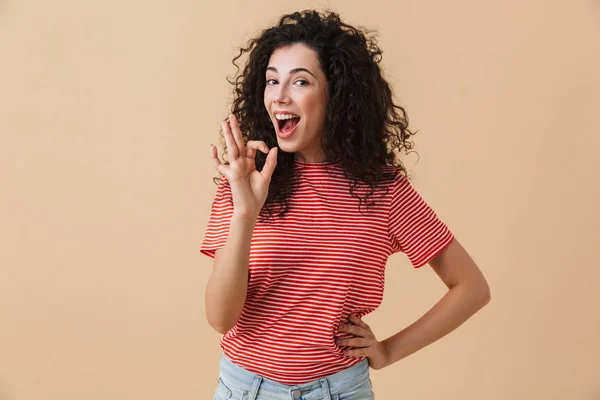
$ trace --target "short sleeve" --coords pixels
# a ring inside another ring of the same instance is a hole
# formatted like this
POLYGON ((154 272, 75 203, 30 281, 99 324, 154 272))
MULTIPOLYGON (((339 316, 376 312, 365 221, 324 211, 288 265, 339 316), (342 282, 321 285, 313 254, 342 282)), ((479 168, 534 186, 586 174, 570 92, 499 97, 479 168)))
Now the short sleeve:
POLYGON ((225 176, 222 176, 216 191, 203 240, 200 248, 200 252, 214 259, 216 250, 225 246, 226 241, 229 234, 230 224, 234 208, 230 185, 225 176))
POLYGON ((439 219, 434 211, 424 200, 404 175, 398 173, 395 178, 392 191, 388 228, 392 243, 394 253, 401 252, 406 254, 415 269, 428 263, 444 249, 454 238, 453 234, 443 222, 439 219))

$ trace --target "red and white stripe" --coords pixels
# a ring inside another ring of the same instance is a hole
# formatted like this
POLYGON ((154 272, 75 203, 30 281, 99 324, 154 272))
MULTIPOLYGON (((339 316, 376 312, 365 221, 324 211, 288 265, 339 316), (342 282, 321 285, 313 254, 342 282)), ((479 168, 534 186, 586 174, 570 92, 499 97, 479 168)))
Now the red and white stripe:
MULTIPOLYGON (((250 371, 287 385, 300 384, 332 374, 360 362, 362 358, 345 357, 334 339, 353 336, 337 333, 337 326, 353 313, 361 317, 375 310, 383 300, 385 267, 389 255, 404 251, 415 268, 425 265, 453 240, 453 234, 421 197, 407 179, 397 170, 394 179, 384 183, 390 189, 386 196, 381 188, 368 200, 375 200, 376 205, 369 209, 363 204, 359 213, 358 200, 350 194, 349 182, 338 165, 331 163, 308 164, 297 161, 299 185, 288 202, 290 209, 284 217, 269 223, 256 223, 252 238, 249 263, 250 278, 246 300, 242 314, 236 325, 221 338, 221 347, 225 354, 238 365, 250 371)), ((233 207, 231 189, 226 178, 222 177, 216 192, 200 252, 214 258, 215 250, 225 246, 233 207)), ((355 191, 362 197, 366 189, 360 186, 355 191)))

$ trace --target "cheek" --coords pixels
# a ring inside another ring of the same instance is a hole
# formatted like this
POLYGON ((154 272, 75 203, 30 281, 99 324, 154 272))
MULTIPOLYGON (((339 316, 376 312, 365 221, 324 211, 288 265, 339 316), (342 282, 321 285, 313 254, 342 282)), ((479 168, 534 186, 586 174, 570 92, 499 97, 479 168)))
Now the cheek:
POLYGON ((268 110, 270 104, 269 97, 267 90, 265 88, 265 91, 263 93, 263 103, 266 109, 267 108, 268 110))
POLYGON ((322 120, 326 113, 326 102, 319 96, 316 96, 303 99, 302 104, 301 103, 302 108, 309 117, 310 121, 318 121, 322 120))

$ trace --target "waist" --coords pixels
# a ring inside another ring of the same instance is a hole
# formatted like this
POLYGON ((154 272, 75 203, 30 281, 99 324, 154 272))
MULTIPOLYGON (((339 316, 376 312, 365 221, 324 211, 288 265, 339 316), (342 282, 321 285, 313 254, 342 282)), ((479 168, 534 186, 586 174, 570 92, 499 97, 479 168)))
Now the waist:
POLYGON ((279 393, 287 393, 291 387, 300 389, 302 392, 316 390, 322 386, 323 377, 327 379, 328 385, 332 392, 340 391, 349 386, 358 384, 370 379, 368 359, 352 359, 353 364, 349 366, 343 365, 321 365, 317 364, 309 368, 301 365, 296 365, 289 363, 284 367, 279 367, 262 363, 235 362, 223 352, 220 363, 220 372, 224 379, 239 387, 251 387, 257 378, 262 378, 261 389, 279 393), (332 368, 337 371, 329 373, 332 368), (308 381, 302 377, 309 377, 308 381))

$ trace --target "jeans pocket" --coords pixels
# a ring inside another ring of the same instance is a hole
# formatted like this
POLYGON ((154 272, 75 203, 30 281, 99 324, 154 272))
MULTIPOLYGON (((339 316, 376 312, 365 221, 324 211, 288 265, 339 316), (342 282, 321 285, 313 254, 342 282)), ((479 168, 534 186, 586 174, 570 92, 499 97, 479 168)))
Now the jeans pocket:
POLYGON ((231 398, 232 396, 232 392, 222 380, 223 379, 219 378, 217 387, 213 397, 213 400, 226 400, 231 398))
POLYGON ((366 379, 359 383, 351 385, 341 390, 333 395, 332 398, 336 400, 374 400, 374 394, 372 390, 372 385, 370 379, 366 379))

